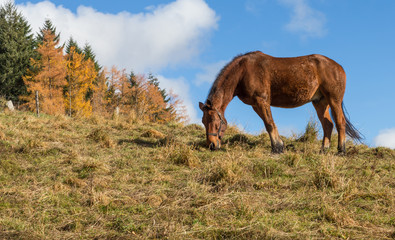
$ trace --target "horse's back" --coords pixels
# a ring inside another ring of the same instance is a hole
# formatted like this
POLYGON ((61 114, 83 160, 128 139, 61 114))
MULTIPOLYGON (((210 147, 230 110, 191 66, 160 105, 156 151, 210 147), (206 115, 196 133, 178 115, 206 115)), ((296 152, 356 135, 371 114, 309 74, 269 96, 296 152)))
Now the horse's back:
POLYGON ((256 92, 261 92, 266 96, 270 96, 272 106, 283 107, 297 107, 313 100, 321 90, 326 95, 331 94, 332 88, 336 88, 337 95, 344 95, 345 83, 345 76, 343 68, 337 63, 328 57, 318 54, 295 57, 282 58, 271 56, 258 51, 245 55, 249 66, 249 75, 253 78, 246 78, 247 81, 252 81, 255 83, 246 83, 245 86, 254 86, 255 96, 260 94, 256 92))
POLYGON ((341 65, 332 59, 326 56, 319 54, 313 54, 301 56, 293 57, 276 57, 263 53, 259 51, 254 51, 256 52, 250 52, 243 56, 245 56, 252 57, 257 60, 263 62, 267 64, 273 64, 278 66, 283 64, 286 65, 290 66, 295 65, 299 65, 303 63, 309 62, 313 64, 320 65, 327 67, 334 68, 339 71, 344 71, 341 65))
POLYGON ((318 81, 319 85, 322 85, 328 88, 334 87, 342 89, 345 89, 346 77, 345 71, 341 65, 332 59, 320 54, 313 54, 304 56, 279 58, 261 53, 260 56, 267 68, 269 68, 272 73, 279 74, 283 74, 287 80, 294 79, 303 82, 303 81, 310 82, 318 81))

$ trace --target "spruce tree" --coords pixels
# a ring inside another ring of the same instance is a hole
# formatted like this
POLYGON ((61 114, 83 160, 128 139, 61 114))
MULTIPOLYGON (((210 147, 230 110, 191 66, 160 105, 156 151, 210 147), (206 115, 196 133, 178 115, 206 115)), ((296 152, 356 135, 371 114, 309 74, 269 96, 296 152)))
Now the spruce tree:
POLYGON ((137 86, 136 76, 133 70, 131 70, 131 73, 129 75, 129 80, 131 84, 131 87, 137 86))
MULTIPOLYGON (((93 50, 91 46, 87 43, 86 43, 82 51, 82 52, 84 55, 84 60, 86 61, 90 59, 93 62, 96 73, 96 77, 93 81, 94 85, 97 87, 99 83, 99 79, 98 79, 102 67, 101 67, 96 59, 96 55, 93 50)), ((87 92, 86 99, 89 99, 93 101, 94 88, 90 88, 87 92)))
POLYGON ((9 2, 0 7, 0 96, 10 100, 17 101, 19 97, 27 92, 26 87, 22 78, 26 73, 28 68, 30 67, 30 58, 34 56, 34 47, 35 45, 30 26, 28 23, 12 2, 9 2))
POLYGON ((152 73, 149 73, 148 78, 148 82, 152 84, 158 88, 162 96, 165 103, 169 102, 170 98, 169 100, 168 94, 167 94, 165 89, 161 89, 159 86, 159 79, 155 77, 152 73))
POLYGON ((102 67, 101 67, 96 59, 96 55, 93 51, 92 47, 87 43, 86 43, 83 49, 83 52, 85 56, 85 60, 90 59, 92 60, 95 66, 96 71, 98 72, 100 71, 102 67))
MULTIPOLYGON (((59 42, 60 40, 60 33, 57 33, 56 31, 56 27, 55 27, 50 19, 46 19, 44 23, 44 26, 41 28, 37 34, 36 40, 37 44, 42 44, 44 40, 44 36, 48 31, 55 36, 54 41, 55 42, 59 42)), ((62 47, 61 45, 59 48, 62 47)))
POLYGON ((66 53, 69 54, 71 53, 71 49, 73 48, 73 51, 79 54, 83 53, 82 49, 79 47, 77 42, 71 37, 70 38, 67 43, 66 49, 66 53))
MULTIPOLYGON (((42 45, 48 44, 49 43, 44 43, 46 35, 50 34, 54 36, 52 39, 53 43, 57 49, 61 49, 62 52, 64 48, 64 44, 59 46, 60 37, 60 33, 57 33, 56 28, 49 19, 46 19, 42 28, 41 27, 35 38, 35 50, 37 50, 42 47, 42 45)), ((32 65, 29 70, 33 73, 38 74, 38 73, 41 69, 37 68, 37 66, 32 65)), ((34 51, 34 55, 35 54, 32 58, 37 61, 40 61, 41 57, 41 53, 40 55, 37 51, 34 51)))
POLYGON ((133 69, 129 75, 129 78, 130 86, 132 90, 131 97, 131 105, 135 106, 137 104, 138 96, 139 91, 138 90, 140 86, 139 85, 138 80, 137 82, 137 77, 133 71, 133 69))

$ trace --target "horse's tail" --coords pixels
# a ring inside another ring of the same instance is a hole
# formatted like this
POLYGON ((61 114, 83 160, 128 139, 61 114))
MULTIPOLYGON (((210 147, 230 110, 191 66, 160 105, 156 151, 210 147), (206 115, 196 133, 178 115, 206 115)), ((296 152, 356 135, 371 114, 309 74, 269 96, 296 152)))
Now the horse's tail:
POLYGON ((342 104, 342 109, 346 122, 346 134, 352 138, 360 143, 362 143, 362 140, 365 138, 362 133, 353 126, 349 119, 349 115, 345 107, 343 101, 342 104))
MULTIPOLYGON (((349 119, 349 115, 345 107, 343 101, 342 104, 342 108, 343 114, 345 118, 346 122, 346 134, 352 138, 354 140, 358 141, 359 143, 363 143, 362 141, 364 138, 363 134, 353 126, 349 119)), ((331 112, 332 119, 334 119, 333 113, 331 108, 330 114, 331 112)))

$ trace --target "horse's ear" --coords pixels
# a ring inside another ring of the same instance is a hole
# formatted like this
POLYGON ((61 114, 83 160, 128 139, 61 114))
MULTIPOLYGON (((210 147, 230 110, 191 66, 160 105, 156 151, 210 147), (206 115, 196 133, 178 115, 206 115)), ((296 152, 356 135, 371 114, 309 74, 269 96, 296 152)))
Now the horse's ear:
POLYGON ((199 107, 203 112, 204 110, 205 104, 204 104, 201 102, 199 102, 199 107))
POLYGON ((213 107, 212 106, 211 100, 207 100, 206 102, 206 106, 209 108, 213 107))

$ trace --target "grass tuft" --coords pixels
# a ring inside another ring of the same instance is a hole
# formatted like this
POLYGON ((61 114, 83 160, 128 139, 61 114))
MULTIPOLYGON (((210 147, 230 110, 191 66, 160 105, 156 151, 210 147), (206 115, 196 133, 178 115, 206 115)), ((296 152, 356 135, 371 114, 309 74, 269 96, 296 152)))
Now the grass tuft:
POLYGON ((232 136, 228 139, 227 138, 227 143, 232 144, 230 145, 243 144, 253 144, 252 142, 246 134, 238 133, 232 136))
POLYGON ((177 165, 182 165, 193 168, 195 167, 199 167, 200 166, 200 162, 199 158, 195 155, 193 148, 191 146, 183 145, 178 144, 173 142, 174 143, 169 143, 165 149, 165 151, 166 159, 170 162, 177 165))
POLYGON ((101 144, 102 147, 110 148, 114 147, 114 143, 107 132, 101 128, 97 128, 88 135, 88 138, 91 139, 97 143, 101 144))
POLYGON ((317 164, 313 170, 313 184, 320 190, 331 188, 335 189, 342 186, 343 181, 342 179, 336 171, 335 160, 333 157, 329 156, 324 156, 315 163, 317 164))
POLYGON ((312 119, 311 119, 306 126, 305 131, 303 135, 296 140, 300 142, 305 142, 312 143, 317 140, 318 135, 319 131, 318 126, 319 128, 319 126, 318 122, 312 119))
POLYGON ((165 137, 166 136, 162 133, 154 129, 150 129, 146 131, 141 134, 141 137, 150 138, 161 139, 165 137))

